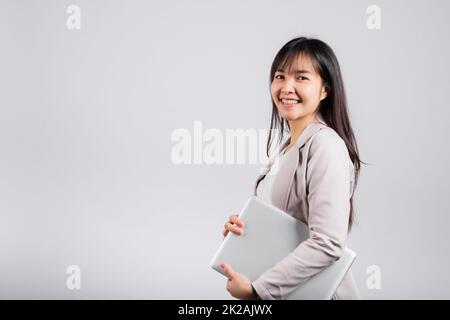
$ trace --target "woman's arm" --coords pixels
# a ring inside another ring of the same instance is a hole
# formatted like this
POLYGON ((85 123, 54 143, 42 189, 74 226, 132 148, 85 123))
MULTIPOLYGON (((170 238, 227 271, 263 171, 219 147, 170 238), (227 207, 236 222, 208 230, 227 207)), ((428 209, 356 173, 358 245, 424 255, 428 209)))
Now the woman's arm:
POLYGON ((282 299, 294 291, 296 287, 341 257, 348 231, 350 204, 350 159, 344 142, 333 130, 322 130, 313 137, 310 146, 306 177, 306 186, 309 208, 308 224, 310 232, 310 238, 303 242, 287 256, 273 267, 262 274, 258 279, 254 280, 252 284, 262 300, 282 299))

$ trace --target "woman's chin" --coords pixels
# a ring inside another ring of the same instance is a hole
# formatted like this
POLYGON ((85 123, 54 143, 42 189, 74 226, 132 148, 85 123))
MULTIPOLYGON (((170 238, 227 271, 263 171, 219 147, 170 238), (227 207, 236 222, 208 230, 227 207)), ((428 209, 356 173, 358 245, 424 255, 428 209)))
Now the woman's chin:
POLYGON ((281 115, 282 118, 287 121, 292 121, 297 119, 301 117, 301 114, 294 112, 282 112, 281 115))

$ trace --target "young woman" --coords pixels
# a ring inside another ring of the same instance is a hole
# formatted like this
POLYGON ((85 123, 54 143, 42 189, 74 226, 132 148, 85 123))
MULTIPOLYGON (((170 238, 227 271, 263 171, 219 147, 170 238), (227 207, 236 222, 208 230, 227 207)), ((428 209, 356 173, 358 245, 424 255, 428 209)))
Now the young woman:
MULTIPOLYGON (((288 131, 291 135, 282 145, 275 158, 279 161, 276 170, 272 160, 255 182, 254 194, 307 224, 310 231, 310 238, 302 243, 286 257, 274 266, 252 281, 234 270, 225 262, 221 266, 228 275, 227 289, 232 296, 241 299, 284 299, 299 285, 331 264, 341 256, 354 219, 353 205, 353 194, 357 183, 361 163, 355 138, 349 119, 343 81, 338 61, 331 48, 321 40, 303 37, 298 37, 286 43, 277 54, 272 64, 270 75, 272 106, 271 128, 280 130, 278 145, 282 140, 284 130, 288 131)), ((332 299, 360 299, 359 294, 350 269, 332 299)), ((225 224, 224 237, 230 231, 242 235, 246 224, 233 213, 225 224)), ((267 144, 267 156, 274 136, 271 129, 267 144)))

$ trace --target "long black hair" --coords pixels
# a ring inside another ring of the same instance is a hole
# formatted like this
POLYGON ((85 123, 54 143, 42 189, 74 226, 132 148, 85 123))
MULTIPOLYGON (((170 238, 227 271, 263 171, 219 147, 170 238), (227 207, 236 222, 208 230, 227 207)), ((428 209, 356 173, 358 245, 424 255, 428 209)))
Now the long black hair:
MULTIPOLYGON (((347 102, 341 70, 337 59, 332 49, 325 43, 318 39, 303 37, 298 37, 287 42, 279 51, 275 57, 270 70, 270 85, 274 79, 275 72, 280 69, 286 70, 297 60, 300 55, 303 57, 309 57, 317 74, 319 74, 327 91, 327 96, 320 103, 317 111, 322 117, 327 125, 336 131, 336 133, 345 141, 350 158, 354 165, 354 169, 355 175, 354 179, 355 189, 358 180, 361 163, 365 163, 360 160, 356 140, 349 119, 347 107, 347 102)), ((272 132, 280 132, 277 145, 282 142, 284 130, 290 131, 289 123, 280 116, 274 101, 272 100, 272 114, 268 140, 267 143, 267 157, 272 143, 272 132)), ((354 222, 353 198, 353 194, 350 199, 349 232, 354 222)))

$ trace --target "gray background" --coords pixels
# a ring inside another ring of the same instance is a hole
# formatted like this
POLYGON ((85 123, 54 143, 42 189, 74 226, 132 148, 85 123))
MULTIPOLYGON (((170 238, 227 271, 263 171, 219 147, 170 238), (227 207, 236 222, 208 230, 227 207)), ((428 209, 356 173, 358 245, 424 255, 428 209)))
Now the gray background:
POLYGON ((355 200, 358 221, 348 243, 359 255, 352 269, 364 299, 450 298, 449 217, 449 148, 447 139, 450 41, 450 1, 196 1, 0 1, 0 298, 58 298, 233 299, 225 289, 226 279, 207 266, 222 240, 222 226, 230 213, 239 211, 252 190, 260 165, 174 165, 171 161, 171 133, 180 127, 193 131, 193 120, 201 120, 205 128, 269 128, 271 107, 268 85, 269 67, 276 52, 291 38, 302 35, 319 37, 333 48, 341 64, 349 100, 350 114, 363 160, 371 164, 363 166, 355 200), (81 7, 81 30, 68 31, 66 7, 72 3, 81 7), (80 265, 82 290, 66 289, 67 265, 80 265), (381 7, 381 30, 368 30, 366 8, 373 3, 381 7), (369 291, 366 284, 370 264, 380 266, 382 289, 369 291))

